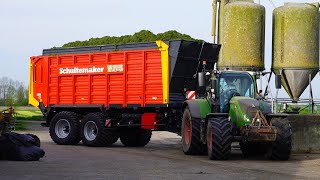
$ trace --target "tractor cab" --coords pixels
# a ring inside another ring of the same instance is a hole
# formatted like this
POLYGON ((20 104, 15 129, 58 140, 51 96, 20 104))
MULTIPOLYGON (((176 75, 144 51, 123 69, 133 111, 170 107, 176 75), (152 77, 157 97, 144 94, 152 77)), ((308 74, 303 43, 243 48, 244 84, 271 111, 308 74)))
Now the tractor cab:
POLYGON ((220 112, 224 113, 228 113, 229 111, 229 103, 232 97, 236 96, 240 96, 247 97, 255 98, 256 90, 255 80, 254 80, 252 75, 251 75, 247 72, 239 72, 227 71, 225 72, 221 72, 219 75, 219 81, 217 82, 218 98, 219 96, 218 101, 220 105, 220 112))

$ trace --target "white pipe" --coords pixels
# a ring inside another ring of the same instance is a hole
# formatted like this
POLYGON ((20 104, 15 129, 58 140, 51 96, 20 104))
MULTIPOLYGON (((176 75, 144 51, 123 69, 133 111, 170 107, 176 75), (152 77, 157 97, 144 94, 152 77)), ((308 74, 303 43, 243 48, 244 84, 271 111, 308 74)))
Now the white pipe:
POLYGON ((216 40, 216 27, 217 11, 217 0, 213 0, 212 7, 212 13, 213 11, 212 18, 212 34, 211 34, 213 39, 213 43, 216 43, 215 38, 216 40))

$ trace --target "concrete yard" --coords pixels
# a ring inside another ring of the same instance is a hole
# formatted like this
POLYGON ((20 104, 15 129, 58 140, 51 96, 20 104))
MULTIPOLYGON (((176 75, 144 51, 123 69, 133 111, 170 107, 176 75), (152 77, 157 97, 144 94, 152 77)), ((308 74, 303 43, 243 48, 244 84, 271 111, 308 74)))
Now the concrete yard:
POLYGON ((225 161, 209 161, 207 156, 187 156, 182 153, 180 142, 180 137, 174 134, 166 132, 154 132, 151 142, 146 146, 142 148, 128 148, 123 146, 119 140, 113 147, 96 148, 88 147, 81 144, 74 146, 65 146, 57 145, 51 140, 48 132, 48 128, 44 127, 40 127, 39 122, 30 122, 28 131, 21 133, 32 133, 37 135, 41 138, 42 147, 46 152, 45 157, 35 162, 26 162, 0 161, 0 180, 17 180, 21 179, 26 180, 47 179, 121 179, 188 179, 192 180, 197 179, 319 179, 320 175, 320 154, 293 154, 290 160, 282 162, 266 160, 262 157, 254 157, 242 159, 240 149, 234 148, 231 160, 225 161))

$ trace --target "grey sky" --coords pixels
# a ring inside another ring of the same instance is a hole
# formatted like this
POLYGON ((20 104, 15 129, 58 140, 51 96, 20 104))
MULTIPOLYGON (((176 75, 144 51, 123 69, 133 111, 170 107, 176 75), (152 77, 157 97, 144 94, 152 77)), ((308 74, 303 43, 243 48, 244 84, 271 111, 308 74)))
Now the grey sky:
MULTIPOLYGON (((127 0, 26 0, 0 0, 0 23, 0 76, 7 76, 27 84, 29 76, 29 56, 41 55, 43 49, 55 46, 60 46, 68 42, 78 40, 84 40, 94 37, 100 37, 108 35, 113 36, 132 34, 143 29, 150 30, 155 33, 159 33, 169 30, 176 30, 182 33, 188 34, 193 37, 206 40, 211 42, 211 6, 212 0, 164 0, 160 1, 144 0, 137 0, 133 1, 127 0)), ((266 46, 265 53, 266 69, 270 71, 271 57, 271 20, 273 7, 269 0, 260 0, 260 3, 266 7, 266 46)), ((313 88, 320 83, 318 74, 313 82, 313 88)), ((275 6, 281 6, 284 0, 273 0, 275 6)), ((292 0, 289 2, 315 2, 315 0, 306 0, 302 1, 292 0)), ((316 92, 316 98, 320 98, 320 91, 316 92)), ((309 97, 305 92, 303 96, 309 97)))

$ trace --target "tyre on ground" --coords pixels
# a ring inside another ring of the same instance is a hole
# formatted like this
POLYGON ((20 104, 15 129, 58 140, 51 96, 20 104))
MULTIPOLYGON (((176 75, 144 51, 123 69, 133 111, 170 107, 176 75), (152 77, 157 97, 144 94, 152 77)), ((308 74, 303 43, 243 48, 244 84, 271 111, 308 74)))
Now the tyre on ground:
POLYGON ((54 142, 60 145, 75 145, 79 143, 81 139, 80 138, 80 134, 79 129, 80 131, 79 115, 73 112, 67 111, 62 111, 55 115, 52 119, 50 123, 49 131, 51 137, 54 142))
POLYGON ((184 110, 184 111, 182 119, 182 126, 181 130, 182 142, 182 146, 183 152, 187 155, 202 155, 207 153, 207 150, 205 145, 201 140, 201 134, 200 119, 192 119, 190 111, 188 107, 184 110))
POLYGON ((114 130, 113 133, 113 137, 112 144, 116 143, 120 137, 120 132, 118 130, 114 130))
POLYGON ((271 119, 271 124, 276 127, 277 130, 276 141, 272 143, 267 154, 267 157, 272 160, 287 160, 290 158, 292 147, 292 131, 291 127, 287 118, 275 118, 271 119))
POLYGON ((208 120, 207 131, 207 146, 209 159, 214 160, 226 160, 230 159, 231 153, 232 134, 231 127, 228 117, 213 117, 208 120))
POLYGON ((120 132, 120 139, 123 145, 130 147, 142 147, 148 144, 150 141, 152 135, 152 131, 148 129, 127 129, 120 132))
POLYGON ((89 146, 95 147, 104 146, 109 146, 116 142, 118 138, 118 136, 114 129, 105 127, 105 119, 102 113, 101 113, 95 112, 97 113, 91 113, 87 114, 81 122, 81 139, 84 145, 89 146))

